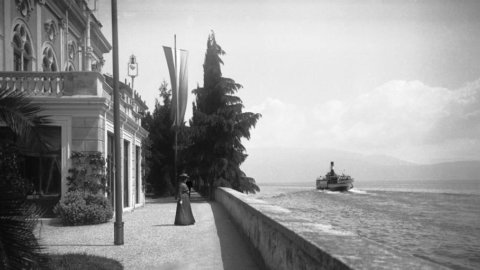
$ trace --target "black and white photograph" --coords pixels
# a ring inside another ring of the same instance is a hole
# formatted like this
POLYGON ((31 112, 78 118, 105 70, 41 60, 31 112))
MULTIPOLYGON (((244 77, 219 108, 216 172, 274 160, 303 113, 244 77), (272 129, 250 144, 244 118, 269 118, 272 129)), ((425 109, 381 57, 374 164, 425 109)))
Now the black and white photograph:
POLYGON ((0 269, 51 270, 163 269, 168 270, 446 269, 465 270, 480 269, 480 1, 474 0, 7 0, 0 0, 0 269))

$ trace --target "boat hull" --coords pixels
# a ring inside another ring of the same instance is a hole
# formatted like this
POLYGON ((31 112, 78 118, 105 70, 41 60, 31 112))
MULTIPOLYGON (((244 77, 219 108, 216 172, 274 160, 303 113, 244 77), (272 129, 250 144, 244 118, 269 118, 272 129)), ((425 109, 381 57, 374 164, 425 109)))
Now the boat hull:
POLYGON ((340 183, 321 183, 327 181, 317 181, 317 183, 316 188, 320 190, 340 191, 347 191, 353 188, 353 181, 347 181, 340 183))

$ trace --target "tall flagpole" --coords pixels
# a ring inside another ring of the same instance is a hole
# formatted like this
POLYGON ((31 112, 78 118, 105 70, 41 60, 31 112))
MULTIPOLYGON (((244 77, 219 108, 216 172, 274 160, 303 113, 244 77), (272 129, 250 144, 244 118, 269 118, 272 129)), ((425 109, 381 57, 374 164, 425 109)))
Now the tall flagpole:
MULTIPOLYGON (((66 28, 65 41, 66 49, 65 47, 66 52, 64 56, 67 62, 68 62, 69 58, 68 46, 69 28, 69 15, 68 10, 70 6, 70 4, 66 11, 66 28)), ((67 65, 68 67, 68 64, 67 65)))
POLYGON ((120 100, 119 87, 119 77, 118 42, 118 33, 117 10, 117 0, 111 0, 112 12, 112 19, 113 65, 113 79, 114 113, 114 138, 115 146, 114 150, 115 160, 114 164, 115 168, 115 212, 114 235, 114 245, 124 245, 124 224, 122 220, 123 209, 122 200, 121 161, 121 142, 120 138, 121 134, 120 127, 120 108, 119 104, 120 100))
MULTIPOLYGON (((173 91, 176 91, 175 100, 175 106, 174 127, 175 133, 174 164, 174 178, 177 184, 177 189, 178 187, 177 172, 177 160, 178 152, 177 148, 178 140, 178 128, 177 124, 178 112, 178 87, 179 89, 178 82, 176 83, 176 89, 173 91)), ((175 79, 175 80, 179 81, 177 79, 178 74, 177 73, 177 61, 176 40, 176 34, 174 34, 174 59, 175 79)))

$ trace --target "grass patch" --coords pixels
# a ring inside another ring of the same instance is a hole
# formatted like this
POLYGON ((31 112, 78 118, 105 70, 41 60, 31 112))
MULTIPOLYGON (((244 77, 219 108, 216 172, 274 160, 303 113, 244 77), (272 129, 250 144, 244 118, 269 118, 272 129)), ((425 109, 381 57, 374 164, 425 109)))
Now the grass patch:
POLYGON ((69 253, 69 254, 56 255, 50 254, 47 256, 50 258, 48 270, 100 270, 124 270, 123 265, 119 262, 115 260, 108 258, 93 255, 69 253))

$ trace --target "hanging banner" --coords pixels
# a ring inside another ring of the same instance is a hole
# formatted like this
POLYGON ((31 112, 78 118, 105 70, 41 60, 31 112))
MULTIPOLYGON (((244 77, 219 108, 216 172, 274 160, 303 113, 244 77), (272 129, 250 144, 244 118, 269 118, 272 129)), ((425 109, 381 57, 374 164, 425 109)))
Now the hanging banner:
POLYGON ((176 118, 177 120, 177 126, 183 124, 185 114, 187 105, 188 91, 188 52, 180 49, 180 66, 179 75, 178 92, 177 96, 178 102, 178 114, 176 118))
POLYGON ((176 113, 177 107, 177 78, 174 60, 173 50, 169 47, 163 46, 164 51, 170 76, 171 87, 172 89, 171 110, 171 120, 173 121, 174 125, 176 124, 175 117, 178 114, 176 113))
POLYGON ((172 89, 171 117, 174 126, 180 126, 183 122, 184 116, 186 111, 188 92, 188 52, 184 50, 177 50, 180 55, 180 67, 178 70, 175 66, 175 56, 173 50, 169 47, 163 46, 169 72, 172 89))

